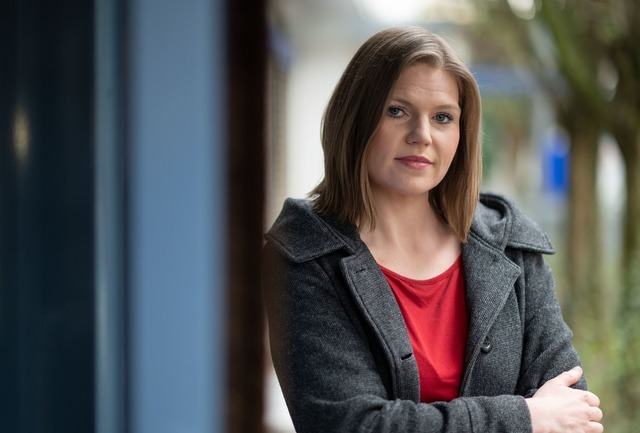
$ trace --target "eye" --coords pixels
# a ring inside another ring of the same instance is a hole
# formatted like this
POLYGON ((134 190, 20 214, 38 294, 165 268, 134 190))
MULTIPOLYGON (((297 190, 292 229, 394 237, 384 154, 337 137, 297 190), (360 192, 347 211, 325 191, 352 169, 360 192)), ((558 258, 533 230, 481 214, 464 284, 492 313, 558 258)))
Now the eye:
POLYGON ((388 110, 388 115, 392 117, 401 117, 404 111, 403 110, 403 109, 397 106, 390 106, 388 110))
POLYGON ((434 116, 434 120, 435 120, 439 123, 448 123, 452 121, 453 119, 454 118, 450 115, 446 113, 439 113, 434 116))

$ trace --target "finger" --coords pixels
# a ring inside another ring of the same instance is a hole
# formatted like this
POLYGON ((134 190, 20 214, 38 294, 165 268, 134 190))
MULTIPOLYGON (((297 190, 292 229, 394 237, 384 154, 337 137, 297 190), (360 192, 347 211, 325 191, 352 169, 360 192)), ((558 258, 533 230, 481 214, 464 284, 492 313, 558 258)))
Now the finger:
POLYGON ((600 400, 598 396, 591 392, 585 390, 586 400, 590 407, 591 406, 598 407, 600 404, 600 400))
POLYGON ((602 424, 598 422, 590 422, 589 424, 589 428, 588 432, 593 433, 602 433, 604 430, 604 428, 602 424))
POLYGON ((599 423, 602 419, 603 418, 603 414, 602 410, 597 407, 593 407, 591 408, 590 409, 590 421, 599 423))
POLYGON ((577 366, 568 371, 562 373, 557 376, 549 381, 554 383, 558 385, 566 386, 570 386, 576 383, 581 377, 583 372, 581 368, 577 366))

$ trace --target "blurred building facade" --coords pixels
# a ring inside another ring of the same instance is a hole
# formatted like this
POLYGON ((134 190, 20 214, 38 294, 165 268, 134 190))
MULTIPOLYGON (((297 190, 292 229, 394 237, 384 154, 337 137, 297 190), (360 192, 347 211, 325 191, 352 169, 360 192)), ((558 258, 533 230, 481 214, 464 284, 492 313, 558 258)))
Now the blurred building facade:
MULTIPOLYGON (((244 67, 263 58, 264 2, 251 1, 253 15, 247 15, 245 2, 218 0, 113 0, 77 1, 7 0, 0 3, 0 96, 0 391, 0 431, 16 433, 125 433, 260 431, 245 426, 261 422, 261 393, 248 392, 234 381, 234 365, 245 366, 244 341, 252 342, 252 334, 262 335, 260 319, 248 333, 241 314, 259 303, 259 287, 242 276, 260 273, 254 257, 259 256, 262 197, 255 185, 262 185, 262 67, 244 67), (237 87, 238 70, 246 70, 257 89, 237 87), (237 172, 239 156, 232 148, 253 156, 257 170, 241 155, 246 172, 237 172), (241 117, 252 124, 257 141, 231 120, 241 117), (246 198, 256 211, 244 212, 234 197, 246 198), (245 296, 257 300, 238 311, 231 309, 245 296), (257 241, 238 236, 229 242, 239 225, 257 241), (253 35, 242 31, 246 22, 252 25, 253 35), (244 180, 256 191, 246 195, 244 180), (243 261, 242 273, 231 270, 243 261)), ((258 337, 256 367, 244 374, 261 387, 262 339, 258 337)))

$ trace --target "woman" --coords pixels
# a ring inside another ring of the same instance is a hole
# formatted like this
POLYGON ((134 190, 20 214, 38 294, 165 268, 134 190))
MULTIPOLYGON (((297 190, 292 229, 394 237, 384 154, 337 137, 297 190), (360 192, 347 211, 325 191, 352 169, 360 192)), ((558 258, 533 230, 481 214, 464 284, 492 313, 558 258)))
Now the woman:
POLYGON ((441 38, 415 26, 387 29, 371 37, 355 54, 332 95, 324 116, 322 140, 326 173, 309 200, 288 200, 265 239, 264 287, 274 364, 294 424, 298 432, 602 432, 598 397, 586 390, 579 363, 555 296, 553 278, 541 255, 554 252, 547 236, 509 201, 499 196, 479 193, 481 178, 480 122, 481 106, 478 86, 467 68, 441 38))

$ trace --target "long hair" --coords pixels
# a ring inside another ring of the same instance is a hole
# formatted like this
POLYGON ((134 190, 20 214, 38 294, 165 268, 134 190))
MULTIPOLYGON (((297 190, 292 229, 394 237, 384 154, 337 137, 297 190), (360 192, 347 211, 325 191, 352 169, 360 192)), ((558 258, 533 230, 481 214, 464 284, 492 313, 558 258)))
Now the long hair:
POLYGON ((365 224, 376 225, 376 213, 372 198, 367 166, 369 144, 382 118, 390 92, 404 69, 419 62, 453 73, 458 85, 461 112, 459 144, 449 170, 443 179, 429 194, 430 204, 452 228, 460 240, 465 241, 469 231, 479 196, 482 172, 481 137, 481 101, 478 86, 469 69, 442 38, 420 27, 405 26, 386 29, 375 34, 362 45, 351 60, 334 90, 323 116, 322 143, 324 154, 324 179, 309 193, 319 213, 331 215, 342 221, 361 225, 365 224))

